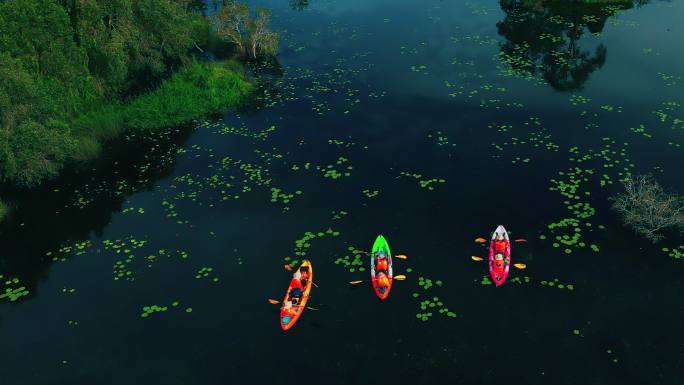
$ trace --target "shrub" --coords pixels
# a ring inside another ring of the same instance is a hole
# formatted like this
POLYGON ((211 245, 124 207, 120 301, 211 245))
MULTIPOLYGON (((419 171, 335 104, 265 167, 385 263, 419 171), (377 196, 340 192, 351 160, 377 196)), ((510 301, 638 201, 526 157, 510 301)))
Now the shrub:
POLYGON ((624 181, 625 192, 620 194, 613 198, 613 209, 622 215, 624 223, 630 226, 638 233, 655 243, 663 238, 662 231, 669 229, 684 228, 684 197, 665 192, 661 186, 650 176, 632 176, 624 181))

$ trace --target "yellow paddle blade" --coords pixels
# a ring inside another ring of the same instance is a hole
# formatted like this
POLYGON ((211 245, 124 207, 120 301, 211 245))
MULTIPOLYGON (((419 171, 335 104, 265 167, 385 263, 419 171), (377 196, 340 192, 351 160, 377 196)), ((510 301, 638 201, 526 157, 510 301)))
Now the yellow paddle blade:
POLYGON ((487 240, 481 237, 478 238, 476 238, 475 241, 477 243, 485 243, 486 241, 487 240))
POLYGON ((271 304, 278 304, 279 302, 279 301, 272 299, 268 299, 268 302, 271 304))
POLYGON ((405 255, 396 255, 393 257, 400 259, 406 260, 407 258, 407 256, 405 255))
POLYGON ((401 281, 406 279, 406 276, 404 275, 396 275, 398 276, 394 276, 393 279, 399 280, 401 281))
POLYGON ((518 263, 514 264, 515 267, 519 269, 525 269, 526 267, 526 265, 521 263, 518 263))
POLYGON ((290 265, 286 264, 283 266, 286 270, 291 271, 292 271, 292 267, 290 265))
POLYGON ((471 256, 471 259, 474 261, 482 261, 483 259, 482 257, 476 256, 471 256))
POLYGON ((360 280, 356 281, 350 281, 350 284, 358 284, 363 282, 363 280, 360 280))

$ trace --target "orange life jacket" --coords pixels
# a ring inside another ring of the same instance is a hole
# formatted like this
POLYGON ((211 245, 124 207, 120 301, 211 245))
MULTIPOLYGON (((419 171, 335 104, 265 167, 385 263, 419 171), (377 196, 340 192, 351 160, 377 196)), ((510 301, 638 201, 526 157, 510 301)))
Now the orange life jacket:
POLYGON ((297 312, 297 308, 293 305, 294 306, 288 309, 286 308, 282 309, 284 310, 284 314, 282 314, 286 316, 288 315, 291 317, 295 316, 297 312))
POLYGON ((496 260, 496 259, 492 262, 493 270, 498 271, 502 271, 504 270, 505 262, 502 258, 502 260, 496 260))
POLYGON ((494 253, 501 252, 505 253, 507 248, 507 244, 506 240, 502 240, 500 241, 496 240, 494 243, 494 253))
POLYGON ((303 290, 303 287, 301 282, 299 279, 293 278, 290 283, 290 288, 295 289, 293 288, 298 288, 303 290))
POLYGON ((383 270, 388 271, 388 263, 387 258, 385 258, 377 260, 377 264, 376 271, 380 271, 383 270))
POLYGON ((385 287, 389 286, 389 279, 387 275, 383 273, 379 273, 376 277, 376 285, 382 287, 384 286, 385 287))

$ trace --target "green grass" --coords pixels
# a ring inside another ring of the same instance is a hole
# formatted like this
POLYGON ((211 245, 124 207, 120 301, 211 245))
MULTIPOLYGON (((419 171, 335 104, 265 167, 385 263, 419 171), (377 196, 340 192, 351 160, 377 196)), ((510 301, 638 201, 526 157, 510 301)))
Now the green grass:
POLYGON ((4 202, 1 199, 0 202, 0 222, 2 221, 5 216, 9 213, 10 209, 8 205, 4 202))
MULTIPOLYGON (((9 180, 25 186, 32 186, 57 175, 68 161, 80 162, 95 159, 99 154, 103 143, 128 131, 148 132, 167 127, 181 125, 208 114, 236 107, 252 88, 252 84, 247 81, 241 63, 231 60, 222 62, 204 63, 193 62, 161 83, 159 87, 149 93, 137 97, 125 103, 114 101, 110 104, 92 108, 69 122, 51 121, 43 125, 34 122, 22 125, 6 143, 0 143, 0 175, 4 172, 9 180), (9 158, 2 154, 12 154, 9 158), (50 158, 50 162, 41 161, 50 158)), ((10 208, 0 201, 0 221, 10 208)))
POLYGON ((80 139, 81 144, 76 152, 76 159, 85 159, 97 155, 98 143, 115 137, 127 130, 153 130, 165 127, 180 125, 207 114, 235 107, 251 89, 252 85, 245 79, 243 65, 233 60, 223 62, 205 63, 192 63, 163 83, 155 90, 132 100, 127 104, 119 104, 109 105, 83 115, 73 122, 72 127, 80 139))

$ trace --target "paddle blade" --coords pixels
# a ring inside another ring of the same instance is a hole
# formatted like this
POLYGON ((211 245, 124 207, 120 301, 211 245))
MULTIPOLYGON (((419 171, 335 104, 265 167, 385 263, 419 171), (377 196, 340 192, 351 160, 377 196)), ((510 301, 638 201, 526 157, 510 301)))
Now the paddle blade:
POLYGON ((518 243, 525 243, 528 241, 525 239, 516 239, 515 242, 518 243))
POLYGON ((525 269, 526 267, 526 265, 521 263, 518 263, 514 264, 515 267, 519 269, 525 269))
POLYGON ((292 267, 290 265, 286 264, 283 266, 285 270, 292 271, 292 267))
POLYGON ((393 279, 402 281, 406 279, 406 276, 404 275, 397 275, 393 277, 393 279))
POLYGON ((486 241, 487 240, 481 237, 480 237, 475 239, 475 243, 485 243, 486 241))
POLYGON ((356 281, 350 281, 350 284, 358 284, 363 282, 363 280, 360 280, 356 281))
POLYGON ((396 255, 393 257, 400 259, 406 260, 407 258, 407 256, 405 255, 396 255))
POLYGON ((272 299, 268 299, 268 302, 271 304, 279 304, 279 301, 272 299))
POLYGON ((471 259, 474 261, 482 261, 483 259, 482 257, 476 256, 471 256, 471 259))

